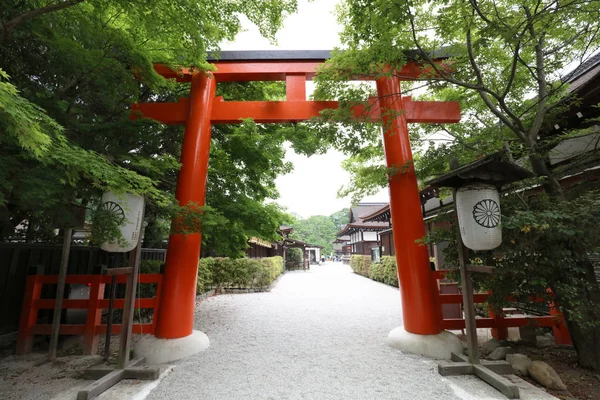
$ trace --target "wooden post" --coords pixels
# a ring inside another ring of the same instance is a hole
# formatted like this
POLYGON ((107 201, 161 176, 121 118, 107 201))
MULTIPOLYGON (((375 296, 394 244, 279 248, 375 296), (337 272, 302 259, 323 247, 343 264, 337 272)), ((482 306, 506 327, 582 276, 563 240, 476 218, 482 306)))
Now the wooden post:
POLYGON ((42 284, 38 282, 38 275, 31 275, 27 277, 25 293, 17 342, 16 353, 18 355, 29 353, 32 349, 33 341, 33 337, 31 333, 31 328, 36 324, 37 320, 38 309, 36 305, 37 301, 40 297, 42 284))
POLYGON ((105 285, 102 281, 102 275, 94 275, 91 281, 90 293, 83 342, 83 354, 87 355, 96 354, 98 349, 98 342, 99 338, 96 334, 96 326, 101 323, 101 309, 98 308, 99 300, 103 298, 105 285))
POLYGON ((117 369, 125 369, 129 362, 129 353, 133 320, 133 316, 135 308, 136 292, 141 255, 142 239, 144 228, 145 200, 142 209, 141 224, 141 229, 136 248, 130 252, 130 265, 133 269, 127 278, 127 282, 125 302, 123 310, 122 327, 120 339, 120 344, 119 357, 117 369))
MULTIPOLYGON (((479 364, 479 352, 477 338, 477 331, 474 310, 473 287, 470 273, 466 268, 466 261, 468 252, 467 248, 463 245, 460 229, 458 226, 456 230, 458 255, 462 289, 463 302, 467 340, 468 354, 469 363, 474 364, 479 364)), ((453 188, 454 209, 455 215, 458 216, 456 201, 456 195, 457 189, 453 188)))
POLYGON ((59 335, 60 323, 64 293, 65 283, 68 266, 69 257, 72 234, 72 227, 67 227, 64 231, 63 245, 62 248, 61 263, 59 273, 53 319, 50 344, 49 346, 48 359, 53 361, 56 357, 56 355, 59 335))
MULTIPOLYGON (((107 322, 105 338, 104 361, 109 360, 110 352, 111 332, 114 309, 114 302, 116 294, 116 275, 112 275, 111 280, 110 294, 109 301, 109 308, 107 322)), ((103 275, 105 275, 106 269, 103 270, 103 275)))

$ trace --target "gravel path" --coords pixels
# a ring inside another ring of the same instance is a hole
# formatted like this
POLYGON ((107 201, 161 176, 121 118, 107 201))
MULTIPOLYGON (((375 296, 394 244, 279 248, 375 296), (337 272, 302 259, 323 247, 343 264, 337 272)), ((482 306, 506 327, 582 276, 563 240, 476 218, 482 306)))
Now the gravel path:
POLYGON ((401 310, 398 290, 353 274, 349 267, 338 264, 328 263, 322 267, 312 267, 310 271, 289 272, 283 277, 270 293, 225 295, 209 298, 198 307, 196 328, 206 332, 211 341, 210 348, 203 353, 175 363, 177 368, 149 395, 148 400, 169 399, 274 399, 280 400, 305 399, 409 399, 414 400, 437 399, 504 399, 499 393, 474 377, 460 377, 444 378, 437 374, 437 366, 434 361, 403 353, 386 345, 385 338, 390 330, 401 324, 401 310))

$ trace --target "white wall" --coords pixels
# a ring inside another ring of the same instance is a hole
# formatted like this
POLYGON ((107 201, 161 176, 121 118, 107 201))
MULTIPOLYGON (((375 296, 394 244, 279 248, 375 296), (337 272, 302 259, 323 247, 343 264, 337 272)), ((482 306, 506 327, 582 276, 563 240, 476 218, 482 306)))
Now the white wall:
POLYGON ((377 241, 377 232, 363 232, 364 241, 377 241))

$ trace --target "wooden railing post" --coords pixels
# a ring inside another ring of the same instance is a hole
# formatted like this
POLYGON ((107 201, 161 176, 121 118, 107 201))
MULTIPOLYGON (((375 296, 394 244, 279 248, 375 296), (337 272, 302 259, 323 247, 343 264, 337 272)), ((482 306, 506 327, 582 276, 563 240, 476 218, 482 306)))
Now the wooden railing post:
POLYGON ((508 340, 508 329, 505 325, 503 316, 501 310, 495 312, 491 306, 489 309, 489 316, 495 320, 496 328, 491 328, 491 333, 494 338, 498 340, 508 340))
POLYGON ((22 354, 29 353, 32 349, 33 341, 34 337, 31 333, 31 328, 36 324, 38 312, 37 302, 40 298, 42 285, 39 281, 38 275, 31 275, 27 277, 24 300, 22 310, 16 350, 16 354, 20 355, 22 354))
POLYGON ((158 279, 157 282, 155 297, 153 313, 152 322, 152 334, 154 334, 156 327, 157 318, 159 313, 160 305, 160 300, 162 288, 162 285, 163 275, 161 274, 158 279))
POLYGON ((104 276, 100 275, 94 275, 91 280, 91 284, 85 328, 83 342, 83 354, 86 355, 96 354, 98 350, 99 335, 96 334, 96 327, 101 324, 102 309, 98 308, 100 300, 104 298, 104 293, 105 285, 102 281, 104 276))
MULTIPOLYGON (((556 317, 558 321, 556 325, 552 326, 553 334, 556 344, 567 345, 572 344, 569 332, 565 322, 564 316, 556 306, 552 300, 547 304, 549 305, 550 315, 556 317)), ((549 288, 547 288, 547 292, 553 297, 553 291, 549 288)))

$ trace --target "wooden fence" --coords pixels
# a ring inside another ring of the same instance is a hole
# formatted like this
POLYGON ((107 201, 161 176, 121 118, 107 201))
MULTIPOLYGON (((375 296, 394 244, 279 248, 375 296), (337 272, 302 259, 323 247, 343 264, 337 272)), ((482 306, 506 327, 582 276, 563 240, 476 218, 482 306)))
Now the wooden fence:
MULTIPOLYGON (((106 284, 110 284, 112 277, 103 275, 67 275, 66 284, 84 284, 90 286, 90 294, 89 299, 75 300, 63 300, 62 309, 86 309, 87 313, 85 324, 61 324, 59 332, 62 335, 83 335, 83 354, 96 354, 98 349, 98 340, 100 336, 106 334, 106 324, 102 324, 102 310, 109 308, 109 300, 104 298, 106 284)), ((53 310, 55 305, 55 299, 44 299, 40 297, 44 285, 56 285, 58 281, 58 275, 29 275, 27 279, 18 336, 16 354, 23 354, 31 351, 35 335, 47 335, 51 334, 52 324, 38 323, 38 311, 44 309, 53 310)), ((162 274, 140 274, 139 279, 139 284, 156 284, 155 298, 138 298, 135 302, 135 308, 142 309, 152 309, 157 316, 162 286, 162 274)), ((153 323, 134 324, 131 332, 153 334, 156 319, 152 318, 153 323)), ((114 300, 114 309, 120 309, 124 308, 124 298, 114 300)), ((120 334, 122 324, 112 324, 111 334, 120 334)), ((120 275, 116 277, 117 284, 125 284, 127 279, 127 275, 120 275)))
MULTIPOLYGON (((48 275, 58 274, 62 249, 62 245, 46 244, 16 243, 0 243, 0 334, 16 331, 18 329, 27 277, 29 273, 42 273, 48 275)), ((102 266, 113 267, 122 265, 125 255, 121 253, 111 253, 105 252, 96 247, 73 245, 71 249, 67 274, 78 275, 100 273, 102 266)), ((142 249, 141 260, 157 260, 164 261, 166 257, 166 249, 142 249)), ((52 286, 42 290, 42 297, 53 298, 55 290, 52 286)))
MULTIPOLYGON (((556 344, 570 344, 571 340, 562 314, 551 303, 548 304, 549 310, 549 315, 537 316, 518 316, 504 315, 501 312, 496 314, 490 309, 490 314, 488 318, 476 318, 476 328, 492 328, 492 336, 499 340, 506 340, 508 336, 508 327, 519 327, 531 324, 537 326, 552 327, 556 344)), ((464 318, 444 318, 442 325, 444 329, 451 330, 465 329, 465 322, 464 318)), ((463 304, 462 293, 457 294, 439 294, 439 305, 450 304, 463 304)), ((474 296, 474 303, 486 303, 490 293, 476 293, 474 296)), ((432 271, 432 278, 438 283, 437 281, 445 278, 447 271, 432 271)), ((541 298, 534 301, 541 302, 547 301, 541 298)))

